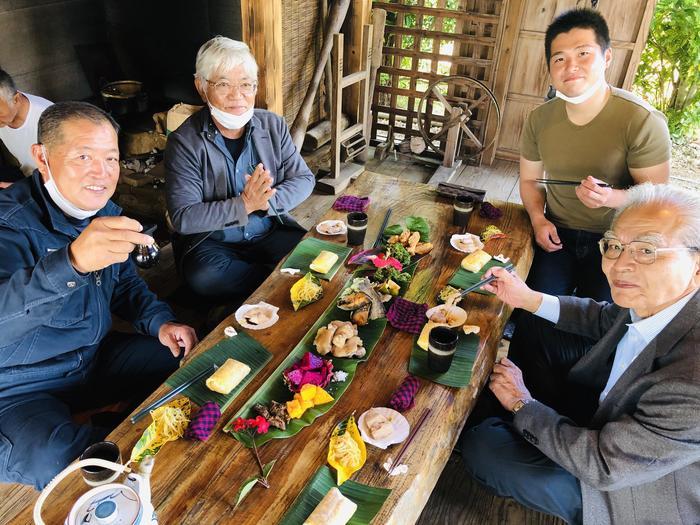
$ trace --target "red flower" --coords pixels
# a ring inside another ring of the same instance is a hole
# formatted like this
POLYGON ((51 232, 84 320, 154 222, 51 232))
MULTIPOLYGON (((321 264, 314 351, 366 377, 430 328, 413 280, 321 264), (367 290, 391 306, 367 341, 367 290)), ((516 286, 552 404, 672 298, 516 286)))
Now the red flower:
POLYGON ((387 266, 391 266, 395 268, 399 273, 402 269, 402 263, 396 259, 392 257, 386 257, 385 253, 381 253, 371 260, 376 268, 382 268, 387 266))
POLYGON ((264 434, 268 432, 269 428, 269 422, 262 416, 257 416, 255 420, 256 421, 257 433, 260 434, 264 434))
POLYGON ((233 429, 235 432, 239 432, 246 429, 247 427, 247 423, 245 419, 238 417, 233 423, 233 429))

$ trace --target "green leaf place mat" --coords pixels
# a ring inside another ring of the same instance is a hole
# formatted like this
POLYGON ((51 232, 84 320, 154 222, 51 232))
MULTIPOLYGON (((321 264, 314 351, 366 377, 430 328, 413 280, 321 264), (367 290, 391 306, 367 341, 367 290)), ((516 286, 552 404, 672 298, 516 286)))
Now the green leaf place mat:
MULTIPOLYGON (((278 525, 302 525, 331 488, 336 486, 332 472, 327 466, 321 466, 304 488, 278 525)), ((357 504, 357 509, 347 525, 369 525, 378 513, 391 492, 391 489, 373 487, 349 480, 338 487, 343 495, 357 504)))
MULTIPOLYGON (((481 281, 487 270, 495 266, 503 267, 508 263, 502 263, 494 259, 489 260, 479 272, 470 272, 462 268, 461 265, 451 278, 448 284, 456 288, 465 289, 481 281)), ((489 292, 479 289, 473 291, 485 295, 494 295, 489 292)))
MULTIPOLYGON (((318 329, 334 320, 349 320, 350 312, 337 308, 337 299, 352 281, 351 278, 328 308, 279 366, 224 427, 224 431, 230 433, 238 440, 248 447, 252 447, 252 441, 248 433, 237 433, 233 431, 233 421, 239 417, 253 417, 257 415, 252 408, 257 403, 267 404, 272 401, 284 402, 292 400, 293 394, 285 384, 283 378, 283 372, 302 357, 308 351, 315 352, 313 343, 318 329)), ((358 335, 362 340, 367 353, 361 358, 335 358, 330 354, 320 357, 332 360, 334 371, 345 371, 348 375, 344 382, 331 381, 324 389, 334 398, 333 402, 317 406, 306 410, 301 418, 291 420, 284 431, 271 427, 267 434, 256 436, 255 443, 259 446, 273 439, 287 438, 295 435, 305 427, 310 425, 320 416, 327 413, 347 389, 354 377, 358 364, 367 360, 383 333, 387 322, 386 317, 370 321, 367 325, 358 327, 358 335)))
POLYGON ((428 367, 428 352, 424 350, 417 345, 417 338, 415 338, 409 365, 409 372, 412 374, 446 386, 455 387, 464 387, 468 386, 471 380, 472 369, 478 351, 479 337, 475 334, 464 335, 460 333, 457 345, 457 350, 449 370, 441 374, 435 372, 428 367))
POLYGON ((250 382, 272 357, 270 353, 254 339, 244 332, 240 332, 232 338, 226 338, 208 350, 198 355, 168 378, 165 383, 170 387, 175 388, 212 365, 221 366, 228 358, 232 358, 249 366, 251 371, 230 393, 226 395, 211 391, 205 385, 206 378, 192 385, 183 391, 182 394, 201 407, 206 401, 212 401, 218 404, 222 412, 226 409, 244 387, 250 382))
POLYGON ((294 249, 284 262, 282 268, 295 268, 300 269, 302 275, 310 271, 309 265, 318 256, 321 251, 325 250, 334 253, 338 255, 338 260, 327 274, 322 274, 315 272, 312 273, 322 279, 330 281, 344 263, 351 252, 352 248, 340 244, 311 237, 302 240, 294 249))

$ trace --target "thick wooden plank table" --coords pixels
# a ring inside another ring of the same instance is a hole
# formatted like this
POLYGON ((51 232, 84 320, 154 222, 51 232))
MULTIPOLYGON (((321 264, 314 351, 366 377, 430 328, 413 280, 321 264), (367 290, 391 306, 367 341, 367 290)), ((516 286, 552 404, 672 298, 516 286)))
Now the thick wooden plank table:
MULTIPOLYGON (((260 449, 263 462, 278 458, 267 489, 257 486, 237 510, 233 509, 238 486, 258 470, 252 453, 219 429, 259 387, 331 303, 352 272, 344 266, 330 283, 324 283, 325 295, 321 300, 295 313, 290 305, 289 288, 297 280, 276 270, 246 302, 265 301, 280 307, 280 321, 268 330, 248 332, 273 353, 273 359, 243 391, 225 413, 216 432, 206 443, 183 440, 167 443, 157 455, 152 478, 153 500, 161 524, 207 524, 214 523, 277 524, 318 467, 325 464, 330 433, 337 422, 354 412, 358 415, 372 406, 384 406, 407 372, 413 336, 388 326, 368 362, 359 365, 354 381, 330 412, 292 438, 272 441, 260 449)), ((416 522, 446 463, 478 393, 487 378, 495 358, 497 346, 510 311, 495 298, 473 293, 461 304, 468 312, 467 323, 481 326, 480 348, 470 386, 462 389, 448 388, 423 379, 415 407, 404 414, 413 426, 427 407, 432 413, 402 459, 409 469, 407 474, 387 478, 381 466, 389 456, 396 457, 399 445, 384 451, 368 446, 367 464, 352 478, 362 483, 394 489, 373 523, 380 524, 407 524, 416 522)), ((393 209, 390 225, 412 214, 428 218, 434 250, 420 263, 406 298, 435 305, 435 294, 446 284, 464 255, 450 248, 449 235, 459 232, 452 224, 452 204, 438 196, 432 186, 405 182, 367 172, 350 186, 347 193, 371 197, 370 220, 365 243, 369 247, 376 237, 387 207, 393 209)), ((504 253, 514 261, 519 275, 526 276, 532 257, 531 231, 526 213, 520 205, 496 203, 506 213, 497 223, 509 236, 486 245, 491 254, 504 253)), ((73 503, 86 488, 77 474, 50 499, 44 515, 48 524, 61 523, 73 503)), ((124 422, 108 437, 119 444, 126 457, 150 421, 146 418, 136 424, 124 422)), ((204 351, 222 339, 224 326, 234 322, 232 315, 203 340, 195 352, 204 351)), ((491 222, 473 213, 467 230, 477 234, 491 222)), ((17 517, 17 523, 31 523, 31 507, 24 508, 17 517)), ((344 214, 329 209, 323 219, 343 218, 344 214)), ((150 397, 148 402, 168 391, 163 386, 150 397)), ((313 229, 309 236, 319 236, 313 229)))

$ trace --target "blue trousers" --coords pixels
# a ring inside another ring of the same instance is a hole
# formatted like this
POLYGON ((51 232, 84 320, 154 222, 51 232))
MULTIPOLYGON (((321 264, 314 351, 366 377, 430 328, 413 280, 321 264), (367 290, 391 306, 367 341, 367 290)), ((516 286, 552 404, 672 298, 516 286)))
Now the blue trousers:
POLYGON ((105 338, 99 348, 88 383, 78 390, 29 393, 0 399, 0 482, 29 484, 41 489, 91 444, 104 439, 113 429, 109 426, 82 425, 74 423, 71 416, 73 412, 102 406, 128 397, 131 404, 129 411, 155 390, 169 374, 177 368, 178 360, 172 356, 171 351, 152 336, 112 333, 105 338))
POLYGON ((296 246, 306 232, 293 226, 276 226, 273 230, 261 238, 250 242, 230 243, 209 239, 203 241, 184 257, 183 266, 184 275, 190 287, 198 294, 204 296, 224 298, 235 297, 244 298, 248 296, 264 281, 280 260, 296 246))
POLYGON ((509 422, 499 418, 488 418, 480 424, 465 431, 461 438, 462 457, 466 468, 473 477, 502 497, 510 497, 530 508, 560 517, 571 524, 582 524, 582 499, 579 481, 571 474, 548 458, 535 447, 522 438, 509 422))

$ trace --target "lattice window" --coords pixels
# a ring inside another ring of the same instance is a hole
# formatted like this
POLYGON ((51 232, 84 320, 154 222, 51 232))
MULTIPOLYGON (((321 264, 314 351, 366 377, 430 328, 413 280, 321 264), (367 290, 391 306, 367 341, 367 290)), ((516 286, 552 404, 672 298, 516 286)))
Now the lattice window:
MULTIPOLYGON (((379 70, 373 98, 372 138, 385 141, 389 126, 393 127, 395 139, 400 141, 411 136, 419 136, 417 110, 422 96, 432 82, 449 75, 468 76, 480 80, 491 88, 496 56, 497 35, 505 0, 392 0, 373 2, 373 6, 387 11, 382 64, 379 70)), ((442 86, 440 89, 450 103, 476 101, 481 95, 478 91, 442 86)), ((488 115, 483 112, 472 117, 470 128, 483 142, 488 115)), ((425 110, 431 117, 432 124, 438 124, 447 119, 443 105, 438 102, 425 110)), ((462 147, 465 151, 474 147, 468 139, 464 140, 462 147)), ((446 134, 441 137, 439 147, 445 149, 446 134)))

